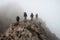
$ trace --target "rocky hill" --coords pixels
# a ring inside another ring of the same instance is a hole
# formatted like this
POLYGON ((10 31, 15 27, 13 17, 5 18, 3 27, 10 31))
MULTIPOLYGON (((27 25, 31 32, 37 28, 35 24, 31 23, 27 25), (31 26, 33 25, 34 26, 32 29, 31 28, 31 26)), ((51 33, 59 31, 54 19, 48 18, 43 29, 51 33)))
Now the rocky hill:
POLYGON ((51 33, 48 35, 48 31, 45 31, 47 30, 43 28, 42 25, 43 23, 40 22, 27 20, 26 22, 24 21, 22 21, 18 23, 14 23, 10 24, 8 30, 2 35, 0 35, 0 40, 58 40, 58 38, 51 33), (52 35, 54 36, 51 36, 52 35))

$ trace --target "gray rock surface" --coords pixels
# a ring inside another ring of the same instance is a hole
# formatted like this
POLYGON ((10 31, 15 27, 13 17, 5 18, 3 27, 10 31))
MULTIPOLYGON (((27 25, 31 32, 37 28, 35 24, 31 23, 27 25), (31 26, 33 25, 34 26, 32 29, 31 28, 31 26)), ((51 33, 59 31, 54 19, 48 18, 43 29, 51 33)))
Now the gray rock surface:
POLYGON ((2 36, 1 34, 0 40, 49 40, 49 39, 45 31, 42 27, 41 24, 43 24, 38 22, 27 20, 26 22, 22 21, 19 23, 13 23, 8 26, 10 27, 2 36))

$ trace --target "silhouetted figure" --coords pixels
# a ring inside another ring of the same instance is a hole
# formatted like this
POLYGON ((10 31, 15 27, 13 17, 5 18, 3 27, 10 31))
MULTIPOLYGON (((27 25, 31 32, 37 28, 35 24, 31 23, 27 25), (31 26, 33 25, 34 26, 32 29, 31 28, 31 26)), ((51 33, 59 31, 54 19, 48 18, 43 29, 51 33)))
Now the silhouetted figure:
POLYGON ((30 16, 31 17, 31 21, 32 21, 34 16, 32 12, 30 16))
POLYGON ((36 14, 36 20, 38 18, 38 14, 36 14))
MULTIPOLYGON (((16 18, 17 23, 14 24, 14 26, 17 26, 19 23, 20 17, 18 15, 16 18)), ((12 30, 14 29, 13 27, 12 30)))
POLYGON ((25 20, 26 22, 27 17, 27 13, 25 11, 24 13, 25 20))
POLYGON ((16 18, 17 23, 18 21, 19 23, 20 18, 18 15, 16 18))

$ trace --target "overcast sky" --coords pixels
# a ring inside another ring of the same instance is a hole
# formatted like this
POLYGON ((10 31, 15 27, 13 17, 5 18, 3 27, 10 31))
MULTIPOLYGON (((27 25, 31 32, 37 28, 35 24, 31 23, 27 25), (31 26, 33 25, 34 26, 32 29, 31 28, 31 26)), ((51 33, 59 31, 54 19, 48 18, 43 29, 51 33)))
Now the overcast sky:
MULTIPOLYGON (((25 11, 29 14, 27 15, 31 15, 30 14, 32 11, 34 14, 38 13, 39 14, 39 18, 41 18, 45 21, 48 28, 60 38, 60 0, 0 0, 0 6, 3 4, 11 2, 12 3, 16 3, 21 6, 24 10, 25 11)), ((28 18, 30 17, 28 16, 28 18)))

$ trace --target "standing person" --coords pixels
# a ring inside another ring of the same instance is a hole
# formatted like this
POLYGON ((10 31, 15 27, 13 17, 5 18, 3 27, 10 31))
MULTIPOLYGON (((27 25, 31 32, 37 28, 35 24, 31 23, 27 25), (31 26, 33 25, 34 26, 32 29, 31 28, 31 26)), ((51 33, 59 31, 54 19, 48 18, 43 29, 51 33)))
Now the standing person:
POLYGON ((24 14, 25 22, 27 19, 27 13, 25 11, 24 14))
POLYGON ((16 18, 17 23, 18 21, 19 23, 20 18, 18 15, 16 18))
POLYGON ((38 18, 38 14, 36 14, 36 20, 38 18))
POLYGON ((31 21, 32 21, 34 16, 32 12, 30 16, 31 17, 31 21))
MULTIPOLYGON (((17 23, 14 24, 14 26, 17 26, 19 23, 20 17, 18 15, 16 18, 17 23)), ((13 26, 12 29, 13 30, 14 30, 13 26)))

